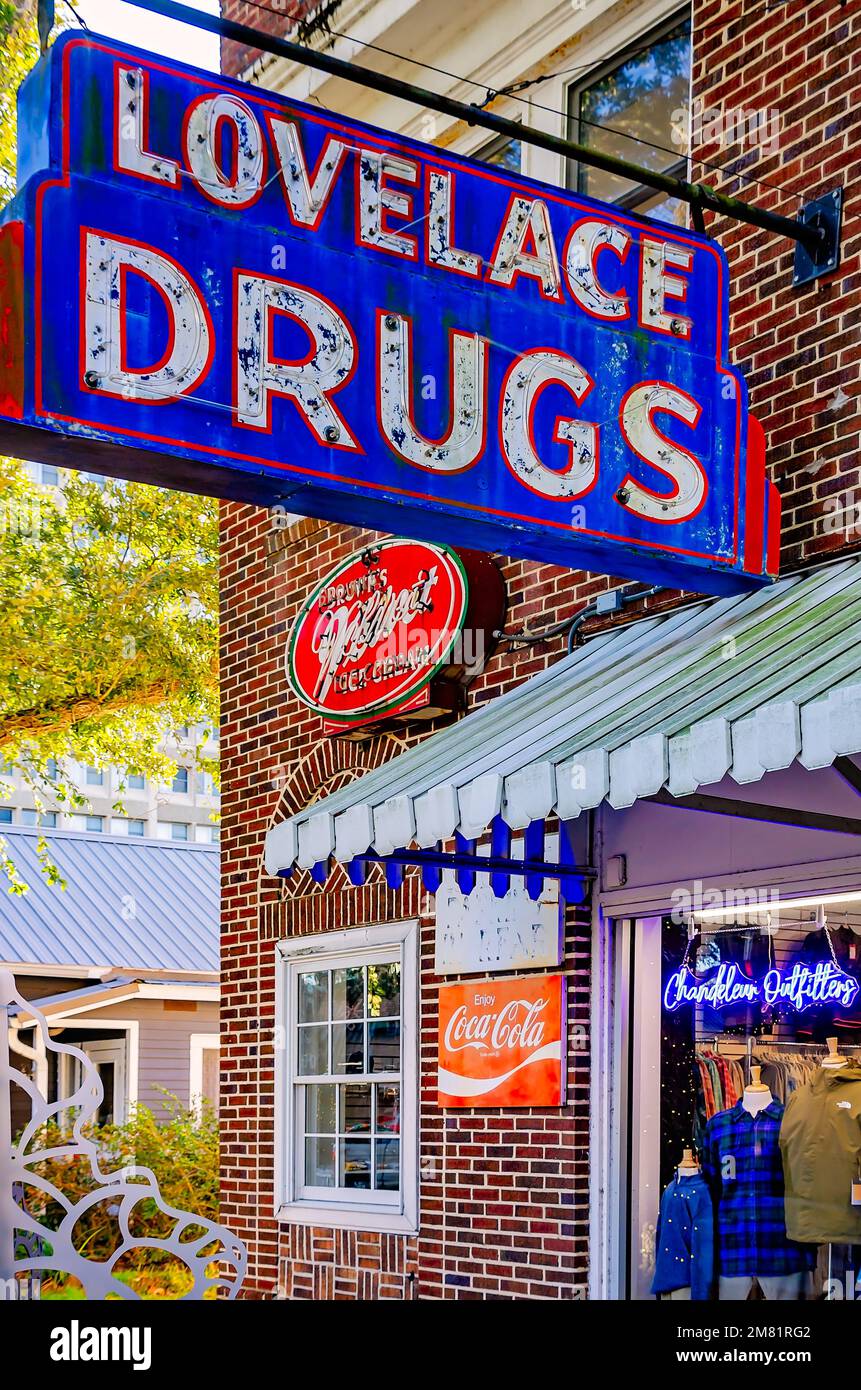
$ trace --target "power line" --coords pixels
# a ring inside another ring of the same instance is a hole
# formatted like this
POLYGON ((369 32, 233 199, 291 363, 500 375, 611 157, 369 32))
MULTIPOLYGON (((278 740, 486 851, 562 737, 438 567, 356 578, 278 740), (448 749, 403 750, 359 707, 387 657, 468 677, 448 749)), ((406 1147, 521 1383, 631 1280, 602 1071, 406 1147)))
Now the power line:
MULTIPOLYGON (((516 93, 531 86, 558 78, 595 69, 599 65, 594 62, 528 79, 499 88, 488 87, 486 82, 456 74, 429 63, 357 38, 326 25, 326 33, 369 50, 410 64, 457 82, 485 89, 487 94, 483 103, 470 103, 480 110, 499 96, 507 96, 521 104, 570 120, 569 113, 529 99, 516 93)), ((789 190, 773 182, 710 160, 697 159, 693 154, 685 155, 678 151, 624 131, 583 118, 577 118, 580 124, 634 142, 647 148, 674 155, 676 159, 691 158, 704 168, 776 191, 789 198, 797 198, 801 194, 789 190)), ((257 0, 244 0, 252 7, 266 13, 282 16, 282 12, 257 0)), ((790 0, 779 0, 777 5, 765 4, 762 13, 781 7, 790 0)), ((719 27, 727 27, 735 21, 727 20, 719 27)), ((752 16, 748 15, 744 18, 746 24, 752 16)))
POLYGON ((480 125, 511 140, 525 142, 567 159, 573 159, 674 197, 692 206, 695 226, 703 232, 702 214, 705 209, 787 238, 803 246, 818 266, 833 258, 835 238, 829 224, 816 223, 810 214, 792 219, 770 209, 722 193, 706 184, 693 184, 670 173, 639 166, 599 147, 585 146, 566 137, 469 105, 448 95, 298 43, 286 37, 262 31, 236 21, 192 8, 181 0, 127 0, 136 7, 207 30, 245 50, 266 52, 346 81, 409 102, 471 126, 480 125))

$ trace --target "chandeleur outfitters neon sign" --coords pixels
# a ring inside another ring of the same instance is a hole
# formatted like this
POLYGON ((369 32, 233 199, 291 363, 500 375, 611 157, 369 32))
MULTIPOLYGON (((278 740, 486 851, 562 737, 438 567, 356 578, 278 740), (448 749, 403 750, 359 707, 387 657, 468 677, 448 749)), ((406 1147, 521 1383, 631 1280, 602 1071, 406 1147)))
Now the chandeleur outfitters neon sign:
POLYGON ((750 979, 741 972, 736 964, 722 964, 708 980, 700 980, 685 964, 670 977, 664 992, 664 1006, 669 1012, 688 1005, 706 1004, 715 1010, 741 1004, 758 1004, 768 1007, 784 1004, 801 1013, 810 1007, 832 1004, 843 1009, 850 1007, 859 991, 859 982, 830 961, 811 967, 796 963, 788 974, 775 967, 759 978, 750 979))

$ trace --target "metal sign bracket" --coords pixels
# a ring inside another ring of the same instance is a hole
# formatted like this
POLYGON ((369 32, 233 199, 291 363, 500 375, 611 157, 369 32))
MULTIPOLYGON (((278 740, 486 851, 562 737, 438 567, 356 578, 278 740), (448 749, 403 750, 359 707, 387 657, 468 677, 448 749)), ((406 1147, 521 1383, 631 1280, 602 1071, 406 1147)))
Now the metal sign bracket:
POLYGON ((837 269, 840 262, 840 244, 842 221, 843 189, 839 187, 802 206, 798 220, 804 226, 813 228, 819 236, 819 244, 813 246, 800 240, 796 242, 792 284, 797 288, 807 284, 837 269))

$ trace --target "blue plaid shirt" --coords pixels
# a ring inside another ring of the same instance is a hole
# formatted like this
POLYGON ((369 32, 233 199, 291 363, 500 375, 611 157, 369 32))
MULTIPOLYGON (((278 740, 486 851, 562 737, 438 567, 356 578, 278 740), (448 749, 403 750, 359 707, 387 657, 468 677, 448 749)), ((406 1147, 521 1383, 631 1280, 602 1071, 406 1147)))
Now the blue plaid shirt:
POLYGON ((812 1268, 815 1250, 787 1239, 784 1210, 784 1180, 778 1136, 785 1107, 774 1100, 755 1117, 746 1111, 740 1099, 734 1106, 713 1116, 706 1125, 702 1169, 711 1189, 717 1213, 718 1273, 724 1277, 791 1274, 812 1268))

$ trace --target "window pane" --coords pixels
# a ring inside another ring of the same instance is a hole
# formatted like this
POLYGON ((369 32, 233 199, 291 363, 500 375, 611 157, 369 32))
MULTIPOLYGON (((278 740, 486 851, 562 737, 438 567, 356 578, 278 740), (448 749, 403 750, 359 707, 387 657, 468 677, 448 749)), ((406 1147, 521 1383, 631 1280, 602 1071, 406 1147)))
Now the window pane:
POLYGON ((339 1167, 339 1185, 349 1188, 371 1188, 371 1139, 341 1139, 339 1143, 340 1162, 339 1167))
MULTIPOLYGON (((679 139, 678 112, 687 110, 689 98, 690 61, 690 31, 687 19, 671 31, 652 40, 595 81, 578 86, 570 93, 571 135, 580 143, 652 169, 665 171, 686 155, 685 141, 679 139), (624 136, 636 136, 644 145, 624 136)), ((631 192, 636 184, 603 171, 580 164, 572 169, 569 181, 582 192, 611 203, 631 192)))
POLYGON ((687 227, 688 210, 687 205, 679 199, 659 193, 655 193, 651 196, 647 196, 643 201, 637 201, 635 211, 640 215, 646 216, 681 227, 687 227))
POLYGON ((305 1140, 305 1183, 310 1186, 335 1187, 335 1140, 331 1138, 310 1138, 305 1140))
POLYGON ((364 1072, 365 1068, 364 1063, 364 1023, 359 1023, 333 1024, 333 1050, 332 1069, 334 1073, 364 1072))
POLYGON ((336 969, 333 973, 333 1011, 332 1015, 333 1019, 362 1018, 364 1013, 364 967, 350 967, 346 969, 336 969))
POLYGON ((171 838, 175 841, 187 841, 189 838, 189 823, 171 822, 171 838))
POLYGON ((400 1023, 396 1019, 377 1022, 370 1022, 368 1026, 368 1072, 400 1071, 400 1023))
POLYGON ((299 973, 299 1022, 320 1022, 328 1019, 328 972, 324 970, 299 973))
POLYGON ((522 165, 522 151, 521 142, 512 138, 503 137, 489 143, 478 150, 473 157, 488 164, 503 168, 511 172, 520 173, 522 165))
POLYGON ((341 1086, 341 1133, 371 1131, 371 1085, 341 1086))
POLYGON ((376 1090, 376 1121, 375 1128, 377 1132, 399 1133, 400 1124, 400 1087, 396 1085, 377 1085, 376 1090))
POLYGON ((336 1089, 334 1085, 308 1085, 306 1088, 305 1127, 307 1134, 334 1134, 336 1126, 336 1089))
POLYGON ((327 1053, 328 1027, 324 1026, 299 1027, 299 1057, 298 1068, 301 1075, 324 1075, 328 1072, 327 1053))
POLYGON ((368 999, 367 1014, 369 1018, 374 1018, 400 1015, 400 962, 390 962, 379 965, 368 966, 368 999))
POLYGON ((399 1163, 400 1147, 398 1139, 385 1138, 375 1140, 376 1149, 375 1154, 375 1185, 377 1189, 395 1190, 399 1189, 399 1163))

